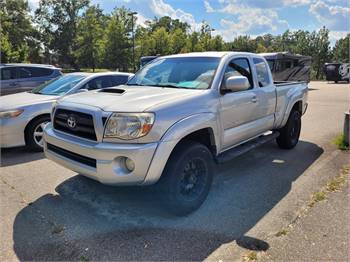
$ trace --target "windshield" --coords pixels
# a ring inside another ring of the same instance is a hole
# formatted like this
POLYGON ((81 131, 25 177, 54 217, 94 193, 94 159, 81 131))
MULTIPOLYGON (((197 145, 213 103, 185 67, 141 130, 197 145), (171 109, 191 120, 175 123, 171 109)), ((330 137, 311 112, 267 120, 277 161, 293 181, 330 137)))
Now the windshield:
POLYGON ((79 75, 65 75, 54 79, 41 85, 33 90, 32 93, 38 94, 49 95, 58 95, 60 96, 65 94, 73 88, 77 84, 85 78, 85 76, 79 75))
POLYGON ((191 57, 179 58, 173 57, 175 58, 161 58, 149 63, 139 71, 136 74, 127 84, 128 85, 154 86, 161 87, 181 88, 188 89, 208 89, 211 83, 217 67, 220 61, 220 58, 212 57, 191 57))

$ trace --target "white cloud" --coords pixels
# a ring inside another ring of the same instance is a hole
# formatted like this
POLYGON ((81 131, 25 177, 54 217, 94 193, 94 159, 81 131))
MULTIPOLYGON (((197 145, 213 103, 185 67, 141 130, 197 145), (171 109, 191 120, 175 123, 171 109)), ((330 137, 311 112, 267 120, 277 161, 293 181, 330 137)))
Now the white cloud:
POLYGON ((137 19, 136 24, 142 26, 142 27, 146 27, 146 21, 148 20, 152 20, 148 18, 147 18, 143 15, 139 13, 136 15, 137 19))
POLYGON ((294 6, 307 5, 311 3, 311 0, 284 0, 282 1, 285 6, 294 6))
POLYGON ((175 9, 170 5, 164 2, 164 0, 151 0, 150 2, 150 6, 152 10, 156 16, 168 16, 174 19, 179 19, 180 21, 188 23, 191 26, 192 30, 197 30, 200 28, 201 24, 196 22, 194 16, 190 13, 185 12, 181 9, 175 9))
POLYGON ((214 8, 211 7, 210 3, 206 0, 204 2, 205 8, 207 13, 210 13, 215 12, 214 8))
POLYGON ((328 29, 336 31, 350 31, 350 7, 347 7, 335 5, 330 5, 322 1, 317 1, 310 6, 310 12, 315 15, 317 19, 321 24, 326 26, 328 29))
POLYGON ((331 46, 334 46, 336 41, 340 39, 341 38, 345 38, 350 32, 342 31, 330 31, 329 35, 330 43, 331 41, 331 46))
POLYGON ((29 0, 28 3, 31 10, 34 11, 39 7, 39 1, 41 0, 29 0))
POLYGON ((273 33, 279 31, 283 31, 289 27, 288 22, 278 17, 278 13, 272 9, 265 9, 256 7, 248 6, 246 2, 243 4, 235 0, 222 0, 223 4, 221 8, 215 9, 212 7, 208 1, 204 2, 207 12, 215 12, 222 13, 228 16, 232 16, 232 19, 224 18, 220 20, 220 24, 223 29, 216 30, 222 34, 223 38, 227 41, 231 40, 238 35, 246 34, 253 35, 257 35, 270 32, 273 33))
MULTIPOLYGON (((281 7, 288 6, 297 6, 306 5, 310 4, 312 0, 263 0, 265 1, 257 0, 247 0, 243 1, 237 0, 219 0, 219 3, 224 4, 231 4, 248 6, 254 8, 268 8, 277 9, 281 7)), ((205 1, 209 3, 208 0, 205 0, 205 1)))

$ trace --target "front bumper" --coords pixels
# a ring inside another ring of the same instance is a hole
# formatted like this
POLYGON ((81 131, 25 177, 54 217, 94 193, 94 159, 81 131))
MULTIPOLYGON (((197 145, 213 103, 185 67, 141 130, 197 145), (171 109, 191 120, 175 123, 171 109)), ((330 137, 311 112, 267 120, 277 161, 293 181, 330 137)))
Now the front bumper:
POLYGON ((26 121, 23 120, 21 116, 16 118, 0 119, 0 147, 2 148, 6 148, 20 146, 25 146, 24 131, 26 125, 26 121))
POLYGON ((48 124, 44 131, 44 149, 46 157, 69 169, 105 184, 112 185, 140 185, 144 182, 155 152, 159 143, 137 144, 120 144, 101 142, 96 142, 90 141, 62 133, 53 129, 52 124, 48 124), (123 165, 122 158, 130 158, 135 164, 134 170, 130 173, 123 165), (86 161, 79 161, 86 159, 93 163, 86 164, 86 161), (58 147, 61 151, 53 150, 58 147))

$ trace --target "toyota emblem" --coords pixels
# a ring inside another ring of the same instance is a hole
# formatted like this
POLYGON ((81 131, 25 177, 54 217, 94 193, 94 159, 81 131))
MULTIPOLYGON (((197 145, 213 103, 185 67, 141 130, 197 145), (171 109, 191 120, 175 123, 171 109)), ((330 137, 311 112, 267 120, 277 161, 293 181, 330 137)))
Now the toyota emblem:
POLYGON ((69 116, 67 120, 67 125, 72 129, 74 129, 76 127, 77 121, 75 117, 73 116, 69 116))

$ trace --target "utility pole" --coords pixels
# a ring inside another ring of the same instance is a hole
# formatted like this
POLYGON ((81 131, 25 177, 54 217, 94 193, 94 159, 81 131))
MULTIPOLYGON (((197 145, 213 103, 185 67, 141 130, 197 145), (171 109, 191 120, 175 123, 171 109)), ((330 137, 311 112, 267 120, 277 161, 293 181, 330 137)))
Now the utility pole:
POLYGON ((135 63, 135 41, 134 24, 134 16, 137 15, 137 12, 132 12, 127 14, 130 16, 131 16, 132 30, 133 46, 132 50, 133 56, 132 54, 133 60, 133 70, 134 74, 136 70, 135 63))

